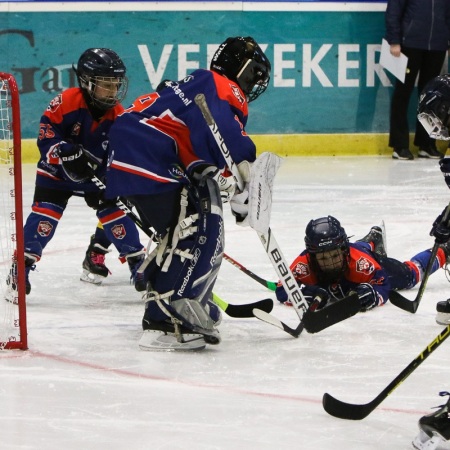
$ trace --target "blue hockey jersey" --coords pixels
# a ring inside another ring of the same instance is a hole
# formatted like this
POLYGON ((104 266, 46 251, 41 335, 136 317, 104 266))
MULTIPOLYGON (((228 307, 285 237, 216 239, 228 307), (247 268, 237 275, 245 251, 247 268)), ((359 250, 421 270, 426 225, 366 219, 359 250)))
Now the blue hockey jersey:
POLYGON ((140 96, 117 119, 110 130, 110 153, 107 176, 107 197, 111 198, 121 195, 126 196, 166 192, 175 189, 188 182, 188 178, 197 165, 206 163, 222 169, 226 165, 222 154, 194 99, 197 94, 204 93, 207 103, 233 160, 237 164, 245 160, 252 162, 256 159, 256 147, 245 131, 248 113, 248 105, 245 95, 236 83, 212 71, 200 69, 180 81, 167 81, 162 89, 156 92, 140 96))
POLYGON ((78 183, 66 179, 61 165, 61 161, 56 152, 59 146, 68 143, 81 144, 94 158, 99 163, 95 173, 100 179, 105 175, 108 149, 108 138, 110 127, 118 115, 123 111, 123 107, 119 104, 107 111, 100 120, 95 120, 89 111, 81 90, 77 88, 69 88, 58 95, 50 102, 40 121, 40 128, 37 143, 40 153, 40 158, 37 165, 36 185, 53 189, 67 190, 77 192, 93 192, 99 190, 92 182, 78 183))

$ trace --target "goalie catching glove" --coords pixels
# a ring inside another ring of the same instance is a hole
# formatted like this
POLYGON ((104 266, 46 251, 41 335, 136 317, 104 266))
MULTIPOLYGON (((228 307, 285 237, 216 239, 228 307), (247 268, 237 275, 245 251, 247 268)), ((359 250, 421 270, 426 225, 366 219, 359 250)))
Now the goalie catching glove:
POLYGON ((61 160, 61 165, 67 180, 79 183, 86 182, 94 176, 94 171, 96 167, 96 163, 88 155, 86 151, 81 144, 75 144, 63 142, 59 146, 58 151, 58 155, 61 160))

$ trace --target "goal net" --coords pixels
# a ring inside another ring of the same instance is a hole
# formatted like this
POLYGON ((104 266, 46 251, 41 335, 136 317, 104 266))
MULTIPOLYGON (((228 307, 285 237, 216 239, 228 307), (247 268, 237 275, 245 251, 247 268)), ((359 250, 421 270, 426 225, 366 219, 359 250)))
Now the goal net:
POLYGON ((12 75, 0 72, 0 251, 0 283, 1 287, 0 310, 0 350, 11 349, 27 349, 26 307, 25 298, 25 275, 22 202, 21 149, 20 111, 19 96, 16 81, 12 75))

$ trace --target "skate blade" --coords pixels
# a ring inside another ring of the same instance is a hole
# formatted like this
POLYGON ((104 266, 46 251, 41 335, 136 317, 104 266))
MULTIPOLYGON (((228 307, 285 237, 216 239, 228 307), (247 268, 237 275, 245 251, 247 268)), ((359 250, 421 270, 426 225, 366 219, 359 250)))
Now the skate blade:
POLYGON ((437 313, 436 317, 435 319, 437 324, 445 326, 450 324, 450 313, 437 313))
POLYGON ((450 442, 444 439, 441 435, 437 433, 433 433, 431 437, 427 435, 424 431, 420 430, 419 434, 416 437, 412 443, 413 447, 418 450, 450 450, 450 442))
POLYGON ((81 273, 80 279, 81 281, 97 285, 101 285, 105 277, 103 277, 99 275, 94 274, 84 269, 82 275, 81 273))
POLYGON ((206 345, 202 335, 196 334, 183 334, 184 342, 178 342, 178 341, 174 334, 156 334, 162 332, 150 330, 144 330, 143 334, 139 342, 139 349, 146 351, 164 351, 168 352, 173 351, 177 352, 188 351, 199 351, 204 349, 206 345))

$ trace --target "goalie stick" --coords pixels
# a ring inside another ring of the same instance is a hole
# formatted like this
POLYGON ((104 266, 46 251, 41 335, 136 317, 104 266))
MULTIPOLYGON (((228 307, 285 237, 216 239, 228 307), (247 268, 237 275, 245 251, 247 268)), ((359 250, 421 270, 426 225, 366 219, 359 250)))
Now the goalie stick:
MULTIPOLYGON (((272 153, 265 152, 253 163, 252 174, 255 172, 255 166, 257 163, 266 164, 259 172, 260 177, 256 181, 259 186, 254 186, 258 196, 256 203, 255 223, 249 225, 256 231, 273 266, 288 295, 300 320, 300 323, 291 335, 297 338, 303 330, 302 317, 309 306, 300 289, 268 225, 263 229, 261 225, 265 220, 259 218, 266 218, 270 217, 270 204, 267 203, 267 189, 271 191, 271 185, 263 184, 268 179, 263 180, 262 177, 270 172, 272 179, 279 166, 281 159, 272 153), (262 204, 266 204, 266 209, 259 208, 262 204)), ((239 190, 243 192, 245 187, 243 179, 236 164, 234 162, 223 138, 216 122, 207 104, 204 94, 197 94, 195 98, 195 102, 199 108, 214 138, 235 181, 239 190)), ((279 320, 274 317, 266 313, 260 314, 256 308, 254 313, 256 317, 272 325, 279 320)), ((252 202, 251 193, 249 193, 249 210, 250 212, 252 202)), ((270 203, 271 201, 271 192, 270 193, 270 203)))
MULTIPOLYGON (((240 305, 233 305, 226 302, 221 299, 215 294, 213 294, 213 301, 225 312, 232 317, 243 318, 254 317, 252 312, 255 307, 264 311, 270 312, 273 307, 273 301, 270 299, 266 299, 251 303, 240 305)), ((153 228, 147 229, 137 215, 127 206, 123 200, 120 197, 116 199, 116 205, 153 241, 157 236, 157 232, 153 228)), ((106 186, 98 177, 92 176, 91 181, 101 190, 105 190, 106 186)))
MULTIPOLYGON (((389 299, 392 304, 400 308, 413 314, 416 312, 420 303, 427 284, 428 279, 431 273, 432 267, 436 257, 439 247, 439 243, 435 242, 431 252, 430 258, 423 274, 421 283, 417 294, 415 299, 411 301, 396 291, 391 291, 389 294, 389 299)), ((447 221, 450 213, 450 203, 446 207, 442 222, 447 221)))
POLYGON ((224 253, 223 256, 225 260, 226 260, 250 277, 268 289, 272 291, 275 291, 277 287, 277 283, 275 282, 269 281, 262 278, 252 272, 237 261, 232 258, 228 255, 224 253))
POLYGON ((356 404, 348 403, 338 400, 326 392, 323 397, 323 407, 327 413, 335 417, 351 420, 362 420, 372 412, 383 401, 435 350, 445 341, 450 334, 450 325, 449 325, 439 333, 436 337, 408 366, 371 401, 365 404, 356 404))

